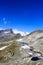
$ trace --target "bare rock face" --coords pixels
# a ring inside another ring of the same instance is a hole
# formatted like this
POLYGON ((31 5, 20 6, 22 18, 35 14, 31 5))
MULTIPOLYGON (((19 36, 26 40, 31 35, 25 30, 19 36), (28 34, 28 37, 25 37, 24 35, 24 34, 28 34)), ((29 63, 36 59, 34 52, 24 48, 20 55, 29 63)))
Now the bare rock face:
POLYGON ((7 29, 5 30, 0 30, 0 39, 11 37, 13 34, 13 33, 12 29, 7 29))
POLYGON ((0 30, 0 34, 4 34, 13 33, 12 29, 8 29, 4 30, 0 30))

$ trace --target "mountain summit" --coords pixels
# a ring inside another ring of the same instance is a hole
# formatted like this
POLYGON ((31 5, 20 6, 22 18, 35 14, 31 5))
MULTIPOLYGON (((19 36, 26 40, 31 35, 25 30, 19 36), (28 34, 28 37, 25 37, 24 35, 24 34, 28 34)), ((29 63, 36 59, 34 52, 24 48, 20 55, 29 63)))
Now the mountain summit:
POLYGON ((0 41, 9 39, 13 37, 14 35, 13 31, 11 30, 13 29, 7 29, 5 30, 0 30, 0 41))
POLYGON ((0 34, 5 33, 5 34, 9 34, 12 33, 13 35, 13 33, 12 29, 8 29, 4 30, 0 30, 0 34))

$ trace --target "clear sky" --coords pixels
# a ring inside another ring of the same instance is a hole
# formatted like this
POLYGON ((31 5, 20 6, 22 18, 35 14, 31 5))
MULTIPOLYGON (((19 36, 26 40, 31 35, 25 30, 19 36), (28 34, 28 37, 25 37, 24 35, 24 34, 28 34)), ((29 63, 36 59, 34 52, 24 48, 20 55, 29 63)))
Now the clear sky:
POLYGON ((43 29, 43 0, 0 0, 0 28, 5 28, 3 29, 8 28, 15 28, 19 30, 26 31, 30 31, 28 32, 39 29, 43 29))

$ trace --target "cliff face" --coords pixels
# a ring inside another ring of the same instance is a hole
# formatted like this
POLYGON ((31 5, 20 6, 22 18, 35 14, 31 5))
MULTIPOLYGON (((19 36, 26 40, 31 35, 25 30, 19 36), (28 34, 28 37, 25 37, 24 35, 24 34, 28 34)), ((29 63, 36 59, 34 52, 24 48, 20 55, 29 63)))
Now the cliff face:
POLYGON ((12 38, 10 37, 14 36, 14 34, 12 30, 13 29, 8 29, 4 30, 0 30, 0 41, 5 39, 12 38))
POLYGON ((7 33, 5 34, 9 33, 13 33, 12 29, 7 29, 5 30, 0 30, 0 34, 1 34, 5 33, 3 34, 7 33))

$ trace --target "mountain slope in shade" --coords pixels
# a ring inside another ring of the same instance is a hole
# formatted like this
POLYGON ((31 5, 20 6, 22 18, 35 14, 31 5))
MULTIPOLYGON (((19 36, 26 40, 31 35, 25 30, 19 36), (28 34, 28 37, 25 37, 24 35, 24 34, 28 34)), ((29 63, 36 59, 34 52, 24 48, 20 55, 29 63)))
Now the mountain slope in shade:
POLYGON ((14 33, 13 33, 12 29, 8 29, 4 30, 0 30, 0 41, 5 39, 9 39, 9 38, 13 37, 14 33))

